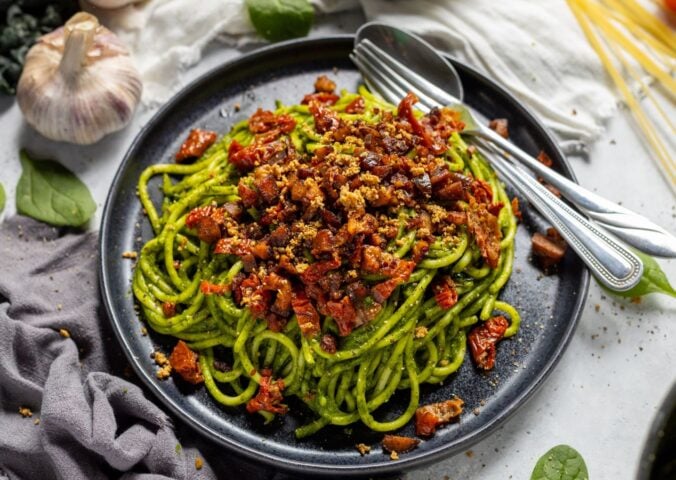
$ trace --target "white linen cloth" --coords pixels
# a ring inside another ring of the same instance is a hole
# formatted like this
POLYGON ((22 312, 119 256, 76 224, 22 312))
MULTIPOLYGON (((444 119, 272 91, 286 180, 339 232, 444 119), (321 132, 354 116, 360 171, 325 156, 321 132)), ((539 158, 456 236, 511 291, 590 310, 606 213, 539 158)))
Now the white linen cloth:
MULTIPOLYGON (((438 47, 482 71, 500 83, 532 109, 547 125, 562 137, 588 142, 594 140, 603 130, 603 123, 614 113, 617 103, 603 67, 586 40, 564 0, 504 0, 360 0, 312 0, 319 14, 328 14, 361 6, 368 20, 380 20, 409 29, 425 37, 438 47)), ((236 49, 257 40, 242 0, 201 0, 198 5, 192 0, 152 0, 115 11, 97 12, 105 23, 122 37, 132 52, 144 80, 144 103, 151 105, 165 101, 178 88, 181 71, 200 60, 203 48, 217 37, 236 49)))

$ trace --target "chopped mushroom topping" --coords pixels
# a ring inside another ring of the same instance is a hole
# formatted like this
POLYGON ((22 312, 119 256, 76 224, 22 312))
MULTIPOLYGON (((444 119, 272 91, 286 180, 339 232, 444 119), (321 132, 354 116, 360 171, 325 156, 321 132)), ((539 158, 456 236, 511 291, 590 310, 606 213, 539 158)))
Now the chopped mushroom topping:
POLYGON ((535 233, 532 238, 532 249, 534 254, 538 259, 540 264, 546 271, 553 266, 562 261, 567 249, 567 245, 565 241, 555 229, 549 227, 546 236, 538 232, 535 233))
POLYGON ((497 133, 504 138, 508 138, 509 136, 508 124, 508 120, 503 118, 500 118, 489 121, 489 127, 497 133))

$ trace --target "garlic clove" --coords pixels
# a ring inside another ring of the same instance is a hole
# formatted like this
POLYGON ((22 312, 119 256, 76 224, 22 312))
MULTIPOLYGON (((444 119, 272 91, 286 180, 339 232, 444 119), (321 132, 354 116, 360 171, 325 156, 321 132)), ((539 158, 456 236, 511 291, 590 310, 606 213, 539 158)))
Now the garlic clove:
POLYGON ((17 101, 28 123, 39 132, 50 139, 81 144, 93 144, 106 134, 119 130, 129 123, 141 96, 142 87, 140 77, 132 62, 127 50, 113 33, 99 24, 98 20, 91 14, 80 12, 73 16, 63 27, 40 38, 27 54, 23 72, 17 87, 17 101))

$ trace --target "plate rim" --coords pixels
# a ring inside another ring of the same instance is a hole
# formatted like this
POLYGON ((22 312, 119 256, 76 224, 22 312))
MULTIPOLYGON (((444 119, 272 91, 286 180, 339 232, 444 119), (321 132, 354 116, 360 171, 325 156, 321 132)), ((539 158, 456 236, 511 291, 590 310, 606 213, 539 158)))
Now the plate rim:
MULTIPOLYGON (((199 434, 249 461, 295 473, 328 476, 347 475, 351 476, 392 474, 425 466, 456 454, 486 438, 494 429, 503 424, 525 405, 542 386, 560 360, 571 341, 584 308, 591 276, 587 268, 583 268, 572 313, 563 335, 563 341, 558 344, 550 357, 543 364, 530 387, 507 403, 501 415, 495 417, 480 428, 455 440, 453 449, 447 445, 441 445, 414 456, 404 456, 395 463, 384 457, 383 462, 366 465, 331 465, 315 462, 292 461, 242 444, 236 440, 223 436, 204 423, 186 413, 174 400, 161 389, 153 377, 139 362, 128 342, 117 314, 112 307, 110 286, 107 280, 107 232, 111 223, 112 199, 122 176, 135 151, 149 130, 198 86, 213 76, 218 76, 220 71, 236 67, 238 63, 250 61, 258 56, 264 56, 304 44, 310 46, 330 45, 354 40, 352 33, 308 38, 294 39, 265 46, 218 64, 187 84, 162 105, 139 131, 127 149, 110 185, 103 209, 99 231, 99 255, 98 264, 99 286, 106 313, 118 341, 128 361, 141 381, 165 407, 199 434)), ((520 110, 540 133, 548 139, 557 157, 557 164, 567 177, 578 184, 574 171, 559 146, 555 138, 531 110, 501 85, 469 65, 444 52, 440 52, 450 62, 458 64, 475 76, 491 84, 492 88, 505 97, 520 110)))

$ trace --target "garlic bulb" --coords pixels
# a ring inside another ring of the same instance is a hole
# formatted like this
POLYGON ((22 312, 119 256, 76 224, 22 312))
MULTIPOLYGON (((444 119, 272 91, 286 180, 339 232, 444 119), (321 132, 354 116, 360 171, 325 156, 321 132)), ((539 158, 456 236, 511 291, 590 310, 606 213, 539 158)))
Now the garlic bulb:
POLYGON ((126 49, 112 32, 100 25, 96 17, 84 12, 76 13, 63 27, 40 38, 27 54, 23 71, 17 87, 17 101, 28 123, 39 132, 50 139, 81 144, 93 144, 106 134, 119 130, 129 122, 140 99, 142 88, 140 77, 131 60, 126 49))

